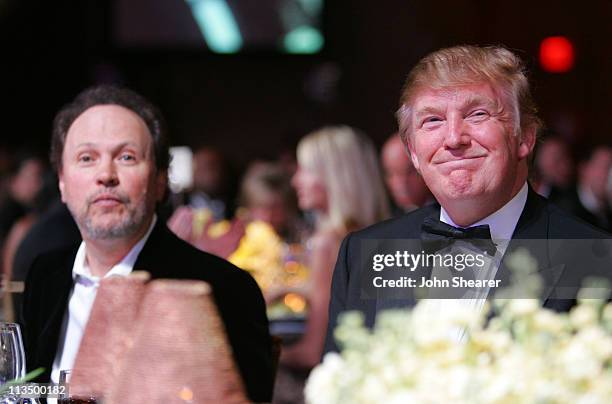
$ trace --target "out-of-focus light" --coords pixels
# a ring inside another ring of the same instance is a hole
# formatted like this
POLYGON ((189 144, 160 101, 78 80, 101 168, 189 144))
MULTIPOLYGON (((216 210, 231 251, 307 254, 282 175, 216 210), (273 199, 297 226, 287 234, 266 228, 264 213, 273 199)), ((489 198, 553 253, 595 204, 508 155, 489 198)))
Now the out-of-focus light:
POLYGON ((304 311, 306 307, 306 301, 304 297, 298 294, 294 293, 289 293, 284 297, 283 301, 286 306, 290 308, 291 311, 295 313, 300 313, 304 311))
POLYGON ((187 402, 192 402, 193 398, 193 391, 187 387, 184 387, 180 390, 179 395, 180 400, 187 402))
POLYGON ((289 53, 302 54, 312 54, 320 51, 324 43, 324 39, 321 33, 316 28, 309 26, 301 26, 286 34, 284 41, 285 50, 289 53))
POLYGON ((539 57, 541 67, 547 72, 556 73, 565 73, 572 69, 575 62, 574 47, 571 41, 565 37, 561 36, 546 37, 540 44, 539 57))
POLYGON ((209 48, 214 52, 221 53, 236 53, 242 48, 243 40, 237 23, 231 10, 225 1, 219 0, 187 0, 190 6, 195 19, 209 48))

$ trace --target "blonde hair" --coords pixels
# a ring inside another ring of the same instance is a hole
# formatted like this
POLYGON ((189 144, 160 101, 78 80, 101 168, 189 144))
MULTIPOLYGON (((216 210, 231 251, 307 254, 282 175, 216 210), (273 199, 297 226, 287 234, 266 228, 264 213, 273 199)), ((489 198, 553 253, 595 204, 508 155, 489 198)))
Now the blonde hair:
POLYGON ((328 202, 327 212, 321 219, 321 225, 341 234, 367 226, 388 217, 389 213, 389 206, 383 183, 376 151, 371 141, 363 134, 347 126, 336 126, 334 127, 325 127, 306 136, 300 142, 297 149, 297 156, 299 165, 319 176, 326 189, 328 202))
POLYGON ((523 62, 516 54, 501 46, 480 47, 478 46, 464 45, 442 49, 432 53, 421 59, 410 72, 405 83, 400 100, 400 107, 397 113, 401 139, 406 143, 410 139, 412 114, 411 107, 417 92, 425 88, 438 89, 463 85, 482 83, 489 83, 500 99, 505 99, 511 110, 514 134, 520 135, 524 129, 531 128, 538 130, 541 126, 541 122, 537 115, 537 108, 531 94, 523 62))

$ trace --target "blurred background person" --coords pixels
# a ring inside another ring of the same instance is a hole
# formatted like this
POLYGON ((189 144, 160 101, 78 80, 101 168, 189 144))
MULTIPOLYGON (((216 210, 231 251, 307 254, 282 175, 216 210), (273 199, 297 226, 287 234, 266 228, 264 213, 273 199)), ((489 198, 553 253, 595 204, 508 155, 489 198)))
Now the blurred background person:
MULTIPOLYGON (((2 254, 2 258, 4 274, 5 279, 11 279, 13 266, 13 260, 17 249, 28 232, 40 215, 46 211, 49 205, 58 194, 56 178, 50 171, 40 175, 42 178, 40 188, 29 205, 27 211, 14 222, 7 234, 3 248, 2 254)), ((47 234, 47 238, 52 238, 47 234)))
POLYGON ((218 149, 207 146, 203 146, 196 149, 193 154, 193 187, 187 194, 186 199, 186 203, 191 207, 195 209, 207 209, 211 212, 214 219, 219 220, 230 218, 233 216, 235 208, 235 183, 228 163, 225 157, 218 149))
POLYGON ((59 248, 75 245, 79 243, 81 238, 75 223, 60 199, 57 184, 57 178, 52 171, 48 170, 43 174, 42 184, 29 211, 15 222, 7 236, 3 251, 2 258, 5 280, 13 281, 10 287, 12 300, 5 294, 4 305, 5 321, 13 321, 21 309, 23 283, 27 276, 28 269, 34 261, 40 254, 59 248), (59 212, 66 211, 67 218, 59 212))
POLYGON ((43 184, 44 162, 39 158, 30 154, 24 154, 13 160, 8 175, 8 180, 7 191, 0 203, 0 245, 2 245, 11 228, 18 219, 26 215, 33 207, 35 199, 43 184))
POLYGON ((181 238, 202 250, 227 258, 236 250, 248 224, 252 222, 260 221, 269 225, 283 241, 289 242, 299 241, 303 227, 300 220, 295 192, 291 186, 290 177, 282 166, 277 163, 257 161, 249 166, 241 182, 237 214, 231 221, 220 221, 206 216, 202 217, 197 210, 185 205, 176 210, 168 222, 170 229, 181 238))
POLYGON ((281 355, 281 369, 277 377, 275 402, 300 402, 304 380, 310 369, 318 363, 321 357, 327 325, 327 315, 333 269, 341 241, 348 232, 357 230, 389 217, 389 207, 376 152, 372 143, 365 135, 347 126, 324 127, 308 135, 299 142, 297 150, 298 169, 291 182, 297 190, 299 206, 302 210, 314 212, 315 221, 313 234, 308 242, 309 246, 308 264, 311 274, 309 287, 305 292, 309 308, 303 336, 292 345, 284 346, 281 355))
POLYGON ((557 205, 575 215, 597 227, 601 228, 608 231, 612 231, 612 209, 608 203, 607 194, 608 177, 612 164, 612 148, 606 145, 601 145, 589 149, 582 157, 578 165, 578 181, 576 186, 571 191, 561 198, 553 200, 557 205))
POLYGON ((559 136, 550 136, 545 138, 540 144, 536 152, 535 162, 536 172, 535 190, 541 195, 548 198, 553 201, 563 196, 563 194, 571 190, 575 183, 575 166, 572 154, 568 142, 559 136))
POLYGON ((170 203, 165 206, 163 216, 168 217, 167 225, 176 235, 201 250, 226 258, 235 250, 244 232, 244 223, 234 219, 236 194, 235 189, 235 178, 228 162, 220 150, 209 146, 201 146, 194 149, 191 166, 192 174, 192 184, 189 189, 178 194, 170 194, 169 199, 170 203), (216 237, 209 237, 209 228, 219 222, 223 223, 221 234, 216 237), (232 220, 228 230, 226 219, 232 220))
MULTIPOLYGON (((42 159, 28 152, 17 153, 17 157, 11 160, 9 156, 9 166, 3 198, 0 207, 0 257, 1 280, 2 287, 15 295, 20 292, 21 288, 15 288, 10 284, 13 258, 17 247, 34 221, 36 216, 35 210, 47 202, 47 197, 43 191, 45 165, 42 159)), ((13 299, 7 292, 3 297, 3 315, 4 321, 14 321, 13 299)))
MULTIPOLYGON (((43 186, 36 198, 35 206, 31 213, 23 218, 16 224, 11 232, 12 234, 7 242, 4 259, 7 266, 7 274, 10 274, 10 279, 18 284, 25 282, 29 269, 38 256, 47 252, 57 249, 67 248, 74 245, 78 245, 81 241, 81 235, 67 207, 60 199, 57 178, 52 171, 47 171, 44 176, 43 186), (26 233, 21 233, 22 229, 26 233)), ((14 314, 18 314, 21 309, 22 293, 14 293, 12 301, 14 314)))
POLYGON ((414 167, 411 161, 407 151, 400 138, 398 133, 394 133, 383 145, 381 156, 382 164, 384 171, 385 182, 394 206, 393 215, 396 216, 412 211, 434 201, 434 199, 421 176, 414 167))
POLYGON ((612 209, 612 168, 611 166, 608 174, 607 187, 606 189, 607 191, 607 200, 609 209, 612 209))
POLYGON ((291 242, 300 240, 299 232, 302 228, 300 221, 296 194, 291 185, 291 179, 284 168, 279 163, 263 162, 255 162, 247 169, 241 184, 238 203, 239 209, 238 214, 244 221, 262 221, 272 226, 276 232, 283 240, 291 242))

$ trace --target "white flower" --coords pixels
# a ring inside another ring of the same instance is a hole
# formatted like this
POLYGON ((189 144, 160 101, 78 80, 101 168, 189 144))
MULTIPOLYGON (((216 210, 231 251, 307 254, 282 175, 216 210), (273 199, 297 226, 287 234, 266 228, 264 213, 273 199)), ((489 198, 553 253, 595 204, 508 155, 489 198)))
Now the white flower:
POLYGON ((611 332, 612 330, 612 303, 608 303, 604 308, 602 312, 602 320, 611 332))
POLYGON ((597 313, 596 308, 591 305, 584 304, 575 307, 571 310, 570 315, 570 319, 573 326, 577 329, 590 326, 597 322, 597 313))
POLYGON ((591 353, 587 346, 575 339, 561 352, 561 360, 566 369, 566 373, 569 378, 575 380, 589 380, 598 376, 601 371, 601 365, 597 359, 591 353))
POLYGON ((377 403, 384 398, 387 392, 386 386, 381 379, 378 374, 372 372, 366 376, 360 389, 360 394, 359 398, 361 402, 368 403, 377 403))
POLYGON ((478 403, 557 403, 608 404, 612 395, 612 309, 605 307, 600 320, 598 313, 601 306, 586 304, 579 305, 569 316, 542 309, 533 299, 508 300, 501 308, 502 312, 483 327, 482 314, 465 304, 453 304, 433 300, 420 302, 412 312, 391 311, 381 315, 374 330, 368 330, 359 316, 349 316, 342 320, 337 333, 342 335, 346 344, 342 354, 329 354, 311 374, 305 392, 308 403, 398 404, 403 403, 436 404, 441 403, 465 404, 478 403))
POLYGON ((534 324, 537 330, 554 334, 559 333, 567 326, 560 315, 551 311, 542 309, 536 312, 533 317, 534 324))
POLYGON ((331 404, 340 402, 336 383, 338 378, 344 370, 344 362, 340 355, 336 353, 327 353, 324 358, 322 364, 314 368, 310 374, 304 392, 307 403, 318 404, 331 404))
POLYGON ((406 389, 400 389, 393 392, 388 395, 386 401, 385 399, 385 404, 399 404, 416 403, 421 402, 417 400, 416 392, 406 389))
POLYGON ((526 248, 521 247, 508 256, 505 261, 508 267, 514 271, 518 271, 522 273, 533 273, 537 271, 538 267, 538 262, 530 253, 526 248))
POLYGON ((539 309, 539 302, 534 299, 512 299, 508 305, 508 312, 512 315, 517 317, 521 317, 533 314, 539 309))
POLYGON ((602 329, 598 327, 589 327, 580 331, 575 338, 586 347, 588 347, 590 351, 594 355, 600 360, 604 362, 608 360, 612 360, 612 336, 606 335, 602 329))

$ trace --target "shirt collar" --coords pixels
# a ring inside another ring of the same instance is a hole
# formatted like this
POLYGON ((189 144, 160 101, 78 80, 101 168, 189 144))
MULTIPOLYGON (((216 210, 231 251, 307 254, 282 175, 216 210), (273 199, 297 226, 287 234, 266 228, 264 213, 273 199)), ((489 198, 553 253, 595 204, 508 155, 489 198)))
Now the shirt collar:
MULTIPOLYGON (((114 275, 123 276, 129 275, 132 271, 138 256, 143 248, 151 233, 156 223, 157 219, 156 215, 154 215, 148 230, 144 236, 137 242, 122 260, 115 265, 105 274, 103 278, 107 278, 114 275)), ((73 267, 72 276, 75 281, 87 285, 97 285, 101 278, 91 274, 89 267, 86 261, 86 242, 82 241, 76 255, 73 267)))
MULTIPOLYGON (((472 227, 485 224, 489 225, 491 234, 493 241, 510 240, 526 203, 528 194, 528 187, 526 181, 522 188, 513 198, 497 211, 475 223, 467 227, 472 227)), ((443 207, 441 207, 440 216, 440 221, 456 227, 462 227, 455 224, 443 207)))

